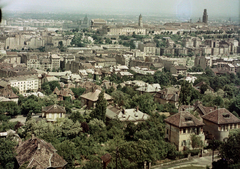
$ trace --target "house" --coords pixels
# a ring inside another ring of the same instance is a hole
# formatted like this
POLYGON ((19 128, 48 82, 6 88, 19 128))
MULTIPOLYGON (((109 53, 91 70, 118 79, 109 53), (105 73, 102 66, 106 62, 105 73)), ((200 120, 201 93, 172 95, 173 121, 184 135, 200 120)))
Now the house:
POLYGON ((217 109, 216 105, 215 107, 206 107, 202 105, 202 102, 198 101, 196 101, 194 105, 194 107, 195 107, 193 111, 197 112, 199 115, 201 117, 217 109))
POLYGON ((13 91, 11 86, 9 85, 7 85, 7 86, 1 89, 0 90, 0 97, 2 97, 8 100, 8 101, 12 101, 17 103, 18 105, 18 100, 19 96, 16 95, 13 91))
POLYGON ((102 88, 107 89, 111 89, 109 88, 113 87, 115 91, 117 88, 117 84, 116 83, 105 80, 103 80, 101 86, 102 88))
POLYGON ((18 168, 22 166, 24 163, 29 162, 27 168, 32 168, 36 167, 36 169, 44 169, 48 168, 57 169, 64 169, 67 164, 67 163, 62 157, 57 154, 57 150, 54 148, 52 144, 45 141, 36 137, 32 136, 33 137, 23 142, 19 142, 19 144, 16 148, 16 152, 17 156, 16 157, 18 168))
POLYGON ((153 94, 159 92, 161 88, 159 84, 147 84, 146 82, 145 86, 142 86, 136 89, 137 92, 138 90, 140 94, 146 93, 150 93, 153 94))
POLYGON ((42 79, 42 85, 44 83, 48 83, 54 81, 58 81, 59 83, 60 79, 54 76, 48 75, 44 75, 44 77, 42 79))
POLYGON ((192 135, 196 135, 200 137, 203 142, 205 141, 205 136, 203 133, 203 128, 204 124, 201 120, 196 118, 195 116, 190 113, 185 111, 183 112, 180 111, 180 112, 165 119, 166 124, 165 131, 165 138, 170 142, 175 144, 179 152, 187 149, 192 149, 191 142, 191 137, 192 135))
POLYGON ((118 71, 117 76, 121 78, 125 76, 132 78, 133 78, 134 75, 132 73, 128 72, 119 72, 118 71))
MULTIPOLYGON (((88 109, 93 108, 94 108, 96 103, 98 99, 98 97, 101 92, 101 90, 97 89, 95 90, 94 90, 91 92, 81 95, 81 97, 83 100, 85 105, 87 105, 88 109)), ((113 99, 112 98, 111 96, 105 93, 104 94, 104 98, 108 101, 106 102, 111 103, 113 99)))
POLYGON ((151 117, 147 114, 140 111, 138 107, 134 109, 120 109, 110 105, 109 107, 108 105, 106 112, 106 116, 107 120, 110 120, 117 119, 122 122, 134 122, 132 123, 136 124, 140 122, 143 122, 150 118, 151 117))
POLYGON ((201 92, 201 86, 203 85, 207 85, 207 90, 205 91, 212 93, 214 93, 214 89, 213 89, 207 84, 203 81, 201 82, 197 83, 199 84, 194 85, 194 88, 200 92, 201 92))
POLYGON ((187 67, 185 66, 173 66, 170 68, 170 72, 173 74, 179 74, 186 75, 187 69, 187 67))
POLYGON ((56 94, 58 98, 58 101, 62 101, 66 99, 64 98, 71 98, 71 100, 75 100, 75 98, 74 94, 71 89, 67 88, 61 88, 61 90, 60 90, 56 87, 53 92, 53 94, 56 94))
POLYGON ((228 138, 230 130, 237 129, 239 129, 240 125, 240 119, 238 118, 226 109, 224 108, 220 108, 222 109, 217 109, 203 116, 202 117, 203 121, 205 124, 205 126, 203 128, 204 132, 208 133, 206 134, 211 134, 214 138, 221 141, 225 141, 228 138))
POLYGON ((45 117, 48 122, 54 122, 58 119, 56 118, 65 118, 65 116, 66 112, 65 107, 64 107, 54 104, 55 105, 51 105, 46 107, 42 107, 42 117, 45 117))
POLYGON ((161 104, 164 104, 169 103, 174 104, 178 109, 179 104, 178 102, 179 100, 180 88, 174 87, 170 87, 165 89, 164 89, 156 93, 156 95, 154 97, 155 102, 157 102, 161 104))

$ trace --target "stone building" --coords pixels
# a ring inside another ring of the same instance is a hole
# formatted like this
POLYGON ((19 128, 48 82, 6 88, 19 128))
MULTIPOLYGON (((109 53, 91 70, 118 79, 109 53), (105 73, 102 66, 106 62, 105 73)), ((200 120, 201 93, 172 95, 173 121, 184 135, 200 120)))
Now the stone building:
POLYGON ((53 122, 57 121, 57 118, 65 118, 66 112, 65 107, 64 107, 54 104, 55 105, 51 105, 46 107, 42 107, 42 116, 44 119, 45 117, 48 122, 53 122))
POLYGON ((169 103, 173 104, 174 106, 178 108, 179 104, 178 102, 179 100, 180 88, 174 87, 170 87, 165 89, 164 89, 156 93, 156 95, 154 97, 154 101, 160 104, 164 104, 169 103))
POLYGON ((205 131, 208 135, 212 135, 215 139, 222 141, 226 141, 229 135, 229 132, 234 129, 238 129, 240 126, 240 119, 238 118, 226 109, 224 108, 220 108, 222 109, 216 109, 203 116, 202 117, 205 124, 205 126, 203 127, 204 133, 205 131))
POLYGON ((92 19, 91 22, 91 29, 94 30, 100 29, 104 26, 106 26, 107 22, 105 20, 101 19, 92 19))
POLYGON ((175 145, 179 151, 187 150, 188 149, 192 149, 191 138, 192 135, 196 135, 200 137, 201 140, 204 144, 205 138, 205 134, 204 136, 203 131, 204 123, 200 120, 195 117, 195 116, 188 112, 180 112, 176 114, 171 116, 166 119, 165 118, 166 126, 165 133, 165 137, 167 140, 175 145))
POLYGON ((147 55, 151 55, 155 56, 156 50, 156 44, 153 42, 145 42, 140 44, 139 45, 139 49, 147 55))
POLYGON ((16 154, 17 168, 19 168, 28 161, 27 168, 35 168, 40 169, 47 168, 60 169, 64 169, 67 164, 67 163, 62 157, 57 154, 57 150, 52 146, 52 144, 45 141, 36 137, 32 136, 33 137, 23 142, 20 141, 18 146, 16 146, 16 154))
MULTIPOLYGON (((88 109, 93 108, 95 108, 96 103, 98 99, 98 97, 101 92, 102 91, 97 89, 93 91, 85 94, 81 95, 82 100, 83 100, 85 105, 86 105, 88 109)), ((111 103, 113 99, 112 98, 111 96, 105 93, 104 94, 104 98, 108 101, 106 102, 111 103)))
POLYGON ((182 75, 186 75, 187 71, 187 67, 183 66, 173 66, 170 68, 170 72, 173 74, 177 74, 177 75, 181 74, 182 75))

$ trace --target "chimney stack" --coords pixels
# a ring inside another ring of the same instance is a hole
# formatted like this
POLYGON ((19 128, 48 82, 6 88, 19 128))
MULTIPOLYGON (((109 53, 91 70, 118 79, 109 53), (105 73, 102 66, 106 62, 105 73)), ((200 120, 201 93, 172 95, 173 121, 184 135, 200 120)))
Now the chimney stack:
POLYGON ((32 134, 31 139, 33 140, 35 138, 34 134, 32 134))
POLYGON ((136 112, 138 112, 139 108, 139 106, 136 107, 136 112))

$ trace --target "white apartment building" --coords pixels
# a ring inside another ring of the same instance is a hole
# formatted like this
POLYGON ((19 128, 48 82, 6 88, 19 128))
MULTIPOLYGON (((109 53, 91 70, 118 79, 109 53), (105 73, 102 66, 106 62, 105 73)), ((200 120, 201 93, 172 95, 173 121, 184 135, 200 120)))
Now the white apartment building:
POLYGON ((37 76, 35 75, 31 75, 29 76, 24 76, 14 77, 2 79, 0 83, 1 83, 1 86, 5 86, 9 84, 10 84, 10 86, 18 89, 20 94, 27 93, 25 92, 30 91, 37 92, 40 87, 39 81, 37 76))

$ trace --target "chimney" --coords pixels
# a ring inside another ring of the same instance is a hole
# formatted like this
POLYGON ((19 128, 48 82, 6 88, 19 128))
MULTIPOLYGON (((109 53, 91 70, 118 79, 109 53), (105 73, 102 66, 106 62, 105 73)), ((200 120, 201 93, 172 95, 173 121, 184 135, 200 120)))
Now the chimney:
POLYGON ((33 140, 35 138, 34 134, 32 134, 31 139, 33 140))
POLYGON ((136 107, 136 112, 138 112, 139 108, 139 106, 136 107))
POLYGON ((125 114, 125 109, 123 107, 122 112, 122 114, 125 114))
POLYGON ((40 150, 41 146, 40 148, 40 143, 36 144, 38 145, 38 150, 40 150))

